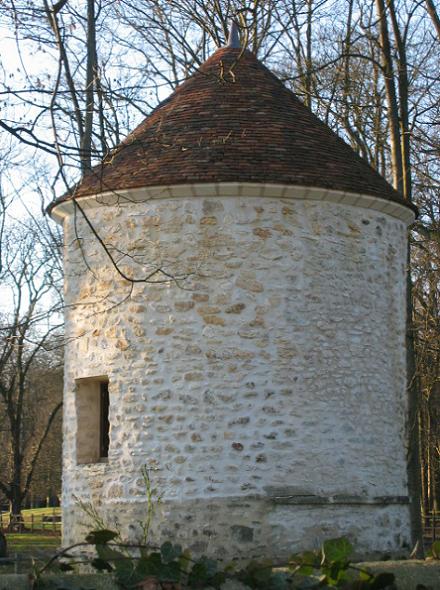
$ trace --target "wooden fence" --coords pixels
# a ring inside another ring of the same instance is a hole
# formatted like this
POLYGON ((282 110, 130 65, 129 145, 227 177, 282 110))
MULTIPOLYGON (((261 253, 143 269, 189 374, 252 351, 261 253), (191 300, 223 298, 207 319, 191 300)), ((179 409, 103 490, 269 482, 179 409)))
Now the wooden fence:
POLYGON ((433 512, 426 513, 423 518, 424 530, 424 539, 427 546, 431 545, 434 541, 440 541, 440 512, 433 512))
POLYGON ((0 558, 0 574, 4 573, 6 567, 7 569, 7 573, 12 573, 16 574, 20 573, 20 563, 25 562, 27 566, 30 561, 32 565, 32 558, 27 558, 23 559, 16 553, 15 553, 6 558, 0 558))
POLYGON ((50 531, 58 534, 61 530, 61 515, 59 509, 54 508, 41 511, 24 511, 21 517, 13 522, 11 527, 10 517, 9 513, 0 513, 0 530, 5 531, 8 529, 18 533, 23 532, 50 531))

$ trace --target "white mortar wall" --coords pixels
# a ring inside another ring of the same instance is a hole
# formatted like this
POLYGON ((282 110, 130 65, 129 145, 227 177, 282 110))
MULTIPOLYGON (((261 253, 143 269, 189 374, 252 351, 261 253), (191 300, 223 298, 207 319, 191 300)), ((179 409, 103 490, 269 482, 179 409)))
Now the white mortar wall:
MULTIPOLYGON (((70 542, 80 534, 79 523, 85 519, 74 506, 73 496, 91 500, 109 514, 118 507, 120 524, 125 531, 146 508, 140 469, 144 463, 155 469, 151 476, 164 497, 165 532, 179 536, 198 550, 252 551, 271 552, 271 542, 300 545, 303 538, 310 546, 322 537, 350 533, 365 553, 377 550, 397 551, 409 540, 408 505, 392 498, 407 496, 405 457, 405 284, 406 228, 403 222, 377 211, 326 202, 261 198, 196 198, 170 199, 88 210, 90 217, 123 272, 138 280, 159 266, 177 280, 152 284, 126 282, 116 272, 78 213, 65 222, 66 322, 67 335, 64 420, 64 480, 65 540, 70 542), (108 465, 77 465, 76 444, 75 379, 104 375, 109 377, 111 434, 108 465), (275 505, 270 498, 276 496, 288 498, 275 505), (312 495, 318 505, 303 506, 312 495), (336 507, 318 504, 336 499, 336 507), (235 535, 236 543, 228 542, 228 534, 235 535), (250 503, 240 508, 240 498, 250 503)), ((166 277, 158 273, 151 280, 164 281, 166 277)))

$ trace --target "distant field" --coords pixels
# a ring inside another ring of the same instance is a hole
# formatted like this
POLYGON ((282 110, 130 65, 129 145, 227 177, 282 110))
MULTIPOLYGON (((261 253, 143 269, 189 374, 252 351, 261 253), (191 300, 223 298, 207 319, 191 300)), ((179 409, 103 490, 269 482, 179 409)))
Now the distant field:
MULTIPOLYGON (((61 509, 57 507, 55 508, 39 508, 23 510, 22 513, 25 529, 33 531, 46 531, 59 532, 61 529, 61 522, 59 522, 61 515, 61 509)), ((0 528, 5 529, 9 521, 9 512, 4 512, 0 514, 0 528)))

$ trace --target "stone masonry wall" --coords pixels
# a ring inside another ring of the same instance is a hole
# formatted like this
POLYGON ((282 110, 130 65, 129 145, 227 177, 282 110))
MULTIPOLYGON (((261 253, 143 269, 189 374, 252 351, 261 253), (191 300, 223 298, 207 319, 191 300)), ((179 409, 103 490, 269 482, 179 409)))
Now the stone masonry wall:
POLYGON ((146 512, 145 493, 140 471, 145 463, 150 467, 152 482, 162 495, 153 532, 155 538, 171 536, 198 551, 242 555, 275 553, 278 557, 337 534, 350 534, 364 555, 376 551, 398 552, 408 544, 409 533, 405 460, 405 280, 406 228, 403 222, 377 211, 328 202, 247 197, 166 199, 88 209, 88 215, 123 273, 138 281, 158 267, 165 272, 153 275, 149 282, 128 282, 119 275, 78 212, 65 222, 66 323, 67 337, 64 418, 64 469, 63 494, 65 543, 78 539, 90 524, 75 503, 75 497, 92 502, 110 522, 116 518, 125 535, 135 538, 146 512), (104 375, 109 379, 111 432, 108 463, 77 465, 76 439, 81 428, 76 416, 76 380, 104 375))

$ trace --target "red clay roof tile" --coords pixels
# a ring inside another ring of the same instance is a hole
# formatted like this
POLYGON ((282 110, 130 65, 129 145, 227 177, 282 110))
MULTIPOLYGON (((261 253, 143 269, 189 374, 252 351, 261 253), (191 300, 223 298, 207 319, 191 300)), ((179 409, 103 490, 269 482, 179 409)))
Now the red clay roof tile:
POLYGON ((106 160, 85 176, 73 193, 76 198, 107 191, 154 186, 194 183, 232 182, 272 183, 326 188, 365 194, 410 205, 372 168, 327 126, 323 123, 250 52, 226 47, 218 50, 203 64, 198 72, 182 84, 139 125, 106 160))

